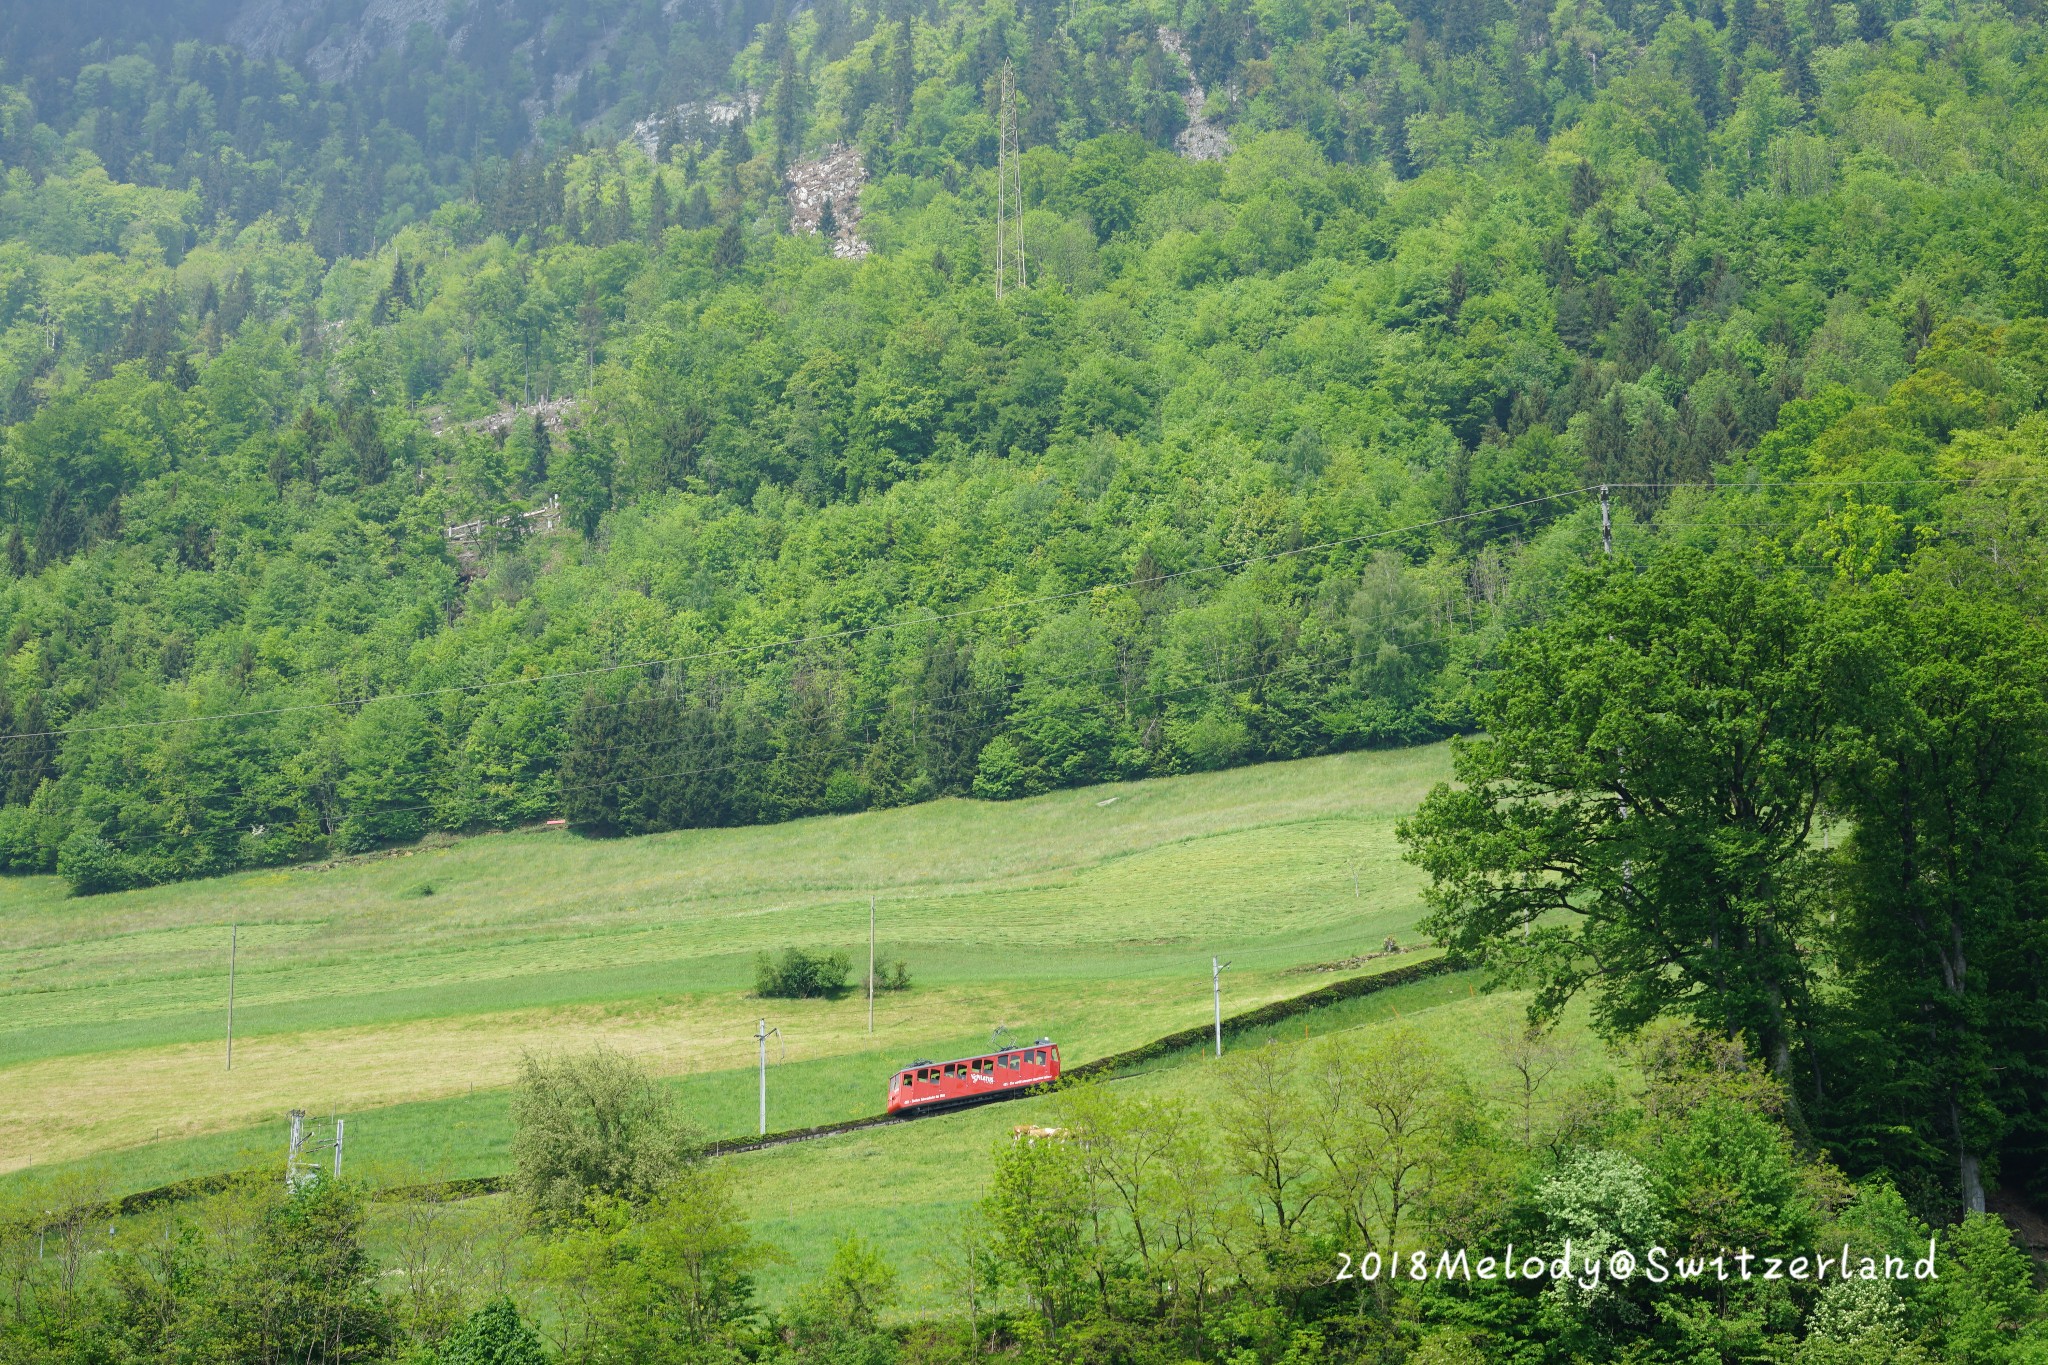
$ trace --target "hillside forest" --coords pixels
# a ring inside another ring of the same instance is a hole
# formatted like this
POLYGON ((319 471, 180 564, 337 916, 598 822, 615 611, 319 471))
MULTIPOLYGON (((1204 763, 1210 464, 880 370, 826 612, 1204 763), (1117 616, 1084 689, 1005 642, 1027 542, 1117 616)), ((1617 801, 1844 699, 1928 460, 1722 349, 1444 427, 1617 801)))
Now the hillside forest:
POLYGON ((769 821, 951 797, 996 801, 1081 784, 1462 735, 1457 772, 1402 828, 1428 883, 1429 933, 1552 1023, 1576 1006, 1617 1043, 1665 1037, 1624 1089, 1514 1134, 1442 1066, 1404 1091, 1397 1058, 1275 1049, 1246 1085, 1297 1126, 1184 1135, 1170 1114, 1125 1112, 1086 1144, 997 1147, 983 1266, 1015 1313, 985 1331, 978 1288, 962 1291, 963 1332, 878 1326, 878 1273, 855 1245, 805 1322, 761 1337, 736 1233, 701 1162, 586 1179, 570 1212, 527 1209, 567 1302, 627 1305, 573 1341, 538 1298, 399 1333, 340 1187, 170 1236, 159 1260, 106 1260, 100 1300, 19 1296, 0 1348, 25 1360, 524 1359, 533 1313, 563 1359, 884 1361, 1010 1352, 1088 1361, 2038 1361, 2048 1356, 2033 1268, 1995 1215, 2048 1197, 2048 655, 2043 636, 2048 408, 2048 30, 2034 7, 1959 0, 1384 0, 830 0, 672 21, 664 5, 476 3, 371 43, 325 8, 259 54, 192 0, 131 23, 118 5, 0 23, 0 866, 93 894, 559 819, 586 838, 769 821), (1327 1252, 1396 1233, 1405 1209, 1433 1234, 1632 1239, 1935 1237, 1968 1291, 1749 1289, 1589 1300, 1330 1286, 1327 1252), (1022 267, 998 276, 998 171, 1007 103, 1016 130, 1022 267), (812 207, 790 188, 851 152, 857 189, 812 207), (1426 1152, 1407 1148, 1395 1091, 1428 1108, 1426 1152))
POLYGON ((1822 585, 1902 571, 1936 526, 1982 518, 1986 487, 1938 483, 1986 464, 2033 470, 2044 274, 2032 20, 1996 10, 1954 18, 1769 5, 1692 14, 1663 8, 1287 10, 805 10, 761 23, 728 73, 757 111, 719 126, 691 104, 645 146, 586 131, 448 165, 413 136, 383 75, 299 99, 230 50, 151 43, 82 67, 59 99, 33 68, 0 99, 0 392, 6 396, 0 860, 96 891, 560 816, 595 834, 765 820, 959 794, 989 797, 1463 732, 1506 635, 1545 616, 1598 544, 1596 485, 1610 483, 1618 554, 1644 557, 1677 529, 1775 547, 1822 585), (860 150, 859 260, 787 225, 786 168, 839 142, 860 150), (996 94, 1005 61, 1016 80, 1028 286, 998 303, 991 285, 996 94), (1220 161, 1177 155, 1190 69, 1236 148, 1220 161), (331 179, 375 165, 385 187, 336 233, 331 179), (206 176, 244 156, 271 167, 275 195, 213 194, 206 176), (267 122, 283 100, 312 124, 267 122))

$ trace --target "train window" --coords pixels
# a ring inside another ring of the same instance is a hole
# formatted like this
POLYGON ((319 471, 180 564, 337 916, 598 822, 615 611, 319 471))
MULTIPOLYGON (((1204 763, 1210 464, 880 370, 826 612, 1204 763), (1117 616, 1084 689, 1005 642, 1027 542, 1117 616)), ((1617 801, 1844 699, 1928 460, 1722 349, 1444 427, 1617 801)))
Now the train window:
POLYGON ((1037 1065, 1045 1065, 1047 1062, 1047 1053, 1041 1049, 1034 1052, 1034 1063, 1037 1065))
POLYGON ((979 1068, 984 1075, 988 1075, 992 1074, 994 1067, 994 1059, 985 1058, 980 1061, 979 1068))

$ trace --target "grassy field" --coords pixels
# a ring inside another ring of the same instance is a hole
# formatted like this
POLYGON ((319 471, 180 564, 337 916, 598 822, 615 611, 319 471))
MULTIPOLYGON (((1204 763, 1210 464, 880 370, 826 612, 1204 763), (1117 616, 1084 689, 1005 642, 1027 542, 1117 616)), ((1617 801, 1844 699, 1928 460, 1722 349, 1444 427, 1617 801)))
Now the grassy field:
POLYGON ((1210 953, 1231 958, 1226 1005, 1237 1010, 1327 981, 1289 970, 1411 934, 1419 877, 1399 859, 1392 826, 1449 767, 1445 748, 1432 746, 1086 789, 999 805, 960 801, 750 829, 688 832, 606 843, 539 831, 453 841, 388 855, 80 900, 48 878, 0 881, 0 1172, 92 1159, 123 1189, 229 1165, 278 1146, 286 1108, 350 1115, 350 1159, 450 1176, 502 1167, 504 1091, 522 1052, 610 1043, 674 1082, 712 1136, 752 1130, 754 1021, 764 1013, 784 1032, 773 1056, 771 1125, 794 1126, 875 1111, 888 1070, 911 1057, 973 1049, 994 1025, 1058 1035, 1070 1061, 1087 1060, 1208 1017, 1210 953), (882 951, 909 961, 917 988, 882 998, 871 1037, 862 1001, 761 1002, 747 995, 754 953, 790 945, 863 953, 870 894, 877 898, 882 951), (229 925, 239 925, 234 1071, 221 1070, 229 925))
MULTIPOLYGON (((985 1191, 993 1150, 1020 1124, 1057 1122, 1059 1100, 1043 1096, 720 1159, 734 1173, 753 1231, 781 1254, 759 1277, 763 1299, 773 1305, 821 1272, 839 1241, 852 1232, 874 1242, 898 1272, 903 1292, 901 1311, 914 1315, 948 1306, 947 1236, 985 1191)), ((1470 1081, 1484 1098, 1504 1099, 1510 1087, 1497 1042, 1522 1024, 1525 995, 1479 995, 1477 973, 1459 973, 1361 997, 1230 1040, 1233 1051, 1278 1038, 1289 1042, 1350 1030, 1405 1026, 1470 1081)), ((1177 1094, 1203 1109, 1213 1099, 1211 1060, 1203 1050, 1190 1050, 1108 1083, 1129 1094, 1177 1094)), ((1553 1098, 1574 1082, 1615 1064, 1586 1034, 1582 1010, 1573 1009, 1556 1036, 1567 1051, 1549 1091, 1553 1098)), ((494 1197, 451 1206, 447 1216, 461 1219, 490 1218, 501 1200, 494 1197)), ((383 1206, 380 1219, 402 1216, 383 1206)))
MULTIPOLYGON (((739 1178, 756 1233, 789 1258, 763 1275, 763 1289, 771 1300, 821 1272, 839 1240, 854 1232, 878 1244, 897 1269, 912 1311, 944 1301, 943 1234, 984 1193, 994 1145, 1008 1140, 1014 1125, 1054 1121, 1058 1099, 1045 1096, 902 1126, 881 1128, 728 1158, 739 1178)), ((1526 998, 1477 995, 1478 973, 1461 973, 1358 998, 1230 1041, 1233 1050, 1262 1045, 1268 1038, 1299 1039, 1396 1022, 1408 1024, 1484 1083, 1492 1074, 1490 1040, 1518 1017, 1526 998)), ((1135 1094, 1177 1094, 1204 1108, 1210 1099, 1211 1057, 1193 1050, 1111 1084, 1135 1094)))

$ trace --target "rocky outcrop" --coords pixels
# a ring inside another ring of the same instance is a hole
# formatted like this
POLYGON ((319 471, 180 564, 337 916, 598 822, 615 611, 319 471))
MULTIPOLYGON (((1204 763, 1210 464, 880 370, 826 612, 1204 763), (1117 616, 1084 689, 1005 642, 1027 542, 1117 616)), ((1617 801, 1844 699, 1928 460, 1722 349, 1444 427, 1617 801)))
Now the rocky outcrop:
MULTIPOLYGON (((402 43, 414 25, 422 25, 445 38, 450 10, 444 0, 366 0, 357 21, 329 31, 305 54, 306 65, 320 81, 343 80, 385 49, 402 43)), ((309 28, 326 17, 326 6, 306 0, 245 0, 227 27, 227 39, 252 56, 270 58, 289 56, 299 40, 310 36, 309 28)))
POLYGON ((1230 138, 1223 128, 1209 118, 1207 93, 1196 78, 1183 35, 1171 29, 1161 28, 1157 35, 1161 47, 1178 59, 1187 70, 1188 81, 1182 95, 1188 125, 1175 137, 1175 150, 1185 158, 1198 161, 1223 159, 1231 150, 1230 138))
POLYGON ((826 204, 830 203, 835 224, 831 249, 836 258, 859 259, 868 254, 869 246, 859 236, 860 192, 866 180, 864 162, 858 149, 839 145, 820 158, 791 165, 786 177, 791 232, 819 232, 826 204))
POLYGON ((530 404, 516 405, 485 417, 465 422, 452 424, 447 421, 445 412, 435 409, 422 410, 431 432, 437 436, 453 427, 481 432, 495 438, 509 435, 514 429, 538 417, 544 428, 557 436, 567 429, 579 406, 579 400, 571 395, 530 404))
POLYGON ((686 131, 694 128, 723 128, 733 123, 750 119, 758 112, 761 98, 757 92, 744 92, 737 95, 685 102, 635 123, 629 137, 652 159, 658 159, 661 131, 666 122, 686 131))

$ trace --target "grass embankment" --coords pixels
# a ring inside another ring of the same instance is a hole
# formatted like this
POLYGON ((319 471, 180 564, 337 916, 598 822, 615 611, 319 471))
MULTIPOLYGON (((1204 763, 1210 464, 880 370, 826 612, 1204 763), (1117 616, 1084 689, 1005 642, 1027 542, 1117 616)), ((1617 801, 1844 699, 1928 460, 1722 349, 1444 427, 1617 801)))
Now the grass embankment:
MULTIPOLYGON (((762 1275, 763 1290, 771 1300, 822 1272, 838 1242, 854 1231, 877 1244, 898 1270, 912 1312, 946 1301, 945 1236, 985 1191, 994 1144, 1008 1140, 1015 1125, 1049 1123, 1057 1117, 1057 1097, 1036 1097, 908 1125, 874 1129, 726 1158, 734 1166, 756 1233, 787 1257, 762 1275)), ((1468 972, 1426 980, 1342 1002, 1266 1029, 1244 1031, 1226 1041, 1231 1051, 1258 1046, 1273 1038, 1292 1041, 1397 1022, 1408 1024, 1483 1086, 1498 1078, 1493 1039, 1519 1019, 1527 998, 1477 995, 1478 973, 1468 972)), ((1126 1094, 1179 1095, 1204 1110, 1214 1102, 1212 1058, 1204 1049, 1189 1049, 1110 1083, 1126 1094)))
POLYGON ((1418 875, 1400 861, 1392 826, 1449 767, 1445 748, 1433 746, 1063 792, 1003 805, 958 801, 765 827, 599 842, 540 832, 483 837, 389 855, 76 901, 47 878, 0 882, 0 1171, 97 1157, 121 1191, 222 1167, 278 1146, 286 1108, 349 1114, 351 1159, 435 1177, 502 1168, 504 1091, 524 1050, 612 1044, 685 1087, 685 1100, 714 1137, 752 1130, 754 1021, 765 1012, 783 1031, 771 1085, 771 1126, 796 1127, 875 1111, 888 1070, 910 1057, 978 1048, 992 1026, 1055 1034, 1076 1063, 1202 1021, 1209 1011, 1208 954, 1230 957, 1227 1004, 1236 1009, 1308 990, 1325 980, 1288 969, 1356 953, 1413 928, 1418 875), (864 954, 868 895, 879 897, 882 951, 909 960, 917 989, 881 999, 871 1039, 862 1001, 760 1002, 746 995, 754 953, 794 944, 864 954), (227 930, 240 923, 234 1071, 221 1071, 227 930))
MULTIPOLYGON (((986 1189, 993 1149, 1019 1124, 1057 1122, 1058 1097, 1035 1097, 721 1158, 737 1177, 739 1193, 754 1232, 780 1254, 758 1277, 764 1302, 779 1305, 793 1288, 819 1276, 839 1241, 854 1232, 874 1243, 898 1273, 903 1293, 899 1311, 916 1315, 956 1305, 947 1276, 948 1239, 986 1189)), ((1276 1039, 1294 1043, 1348 1030, 1404 1026, 1464 1076, 1483 1097, 1511 1105, 1512 1077, 1499 1044, 1522 1026, 1526 995, 1479 995, 1478 973, 1465 971, 1339 1002, 1269 1028, 1234 1034, 1226 1045, 1234 1052, 1276 1039)), ((1190 1048, 1111 1082, 1122 1094, 1183 1096, 1199 1112, 1213 1108, 1217 1076, 1206 1049, 1190 1048)), ((1587 1038, 1582 1010, 1573 1009, 1555 1036, 1564 1053, 1545 1094, 1552 1101, 1576 1082, 1615 1063, 1587 1038)), ((487 1220, 497 1214, 503 1195, 448 1206, 444 1217, 487 1220)), ((378 1205, 379 1228, 399 1211, 378 1205)))

